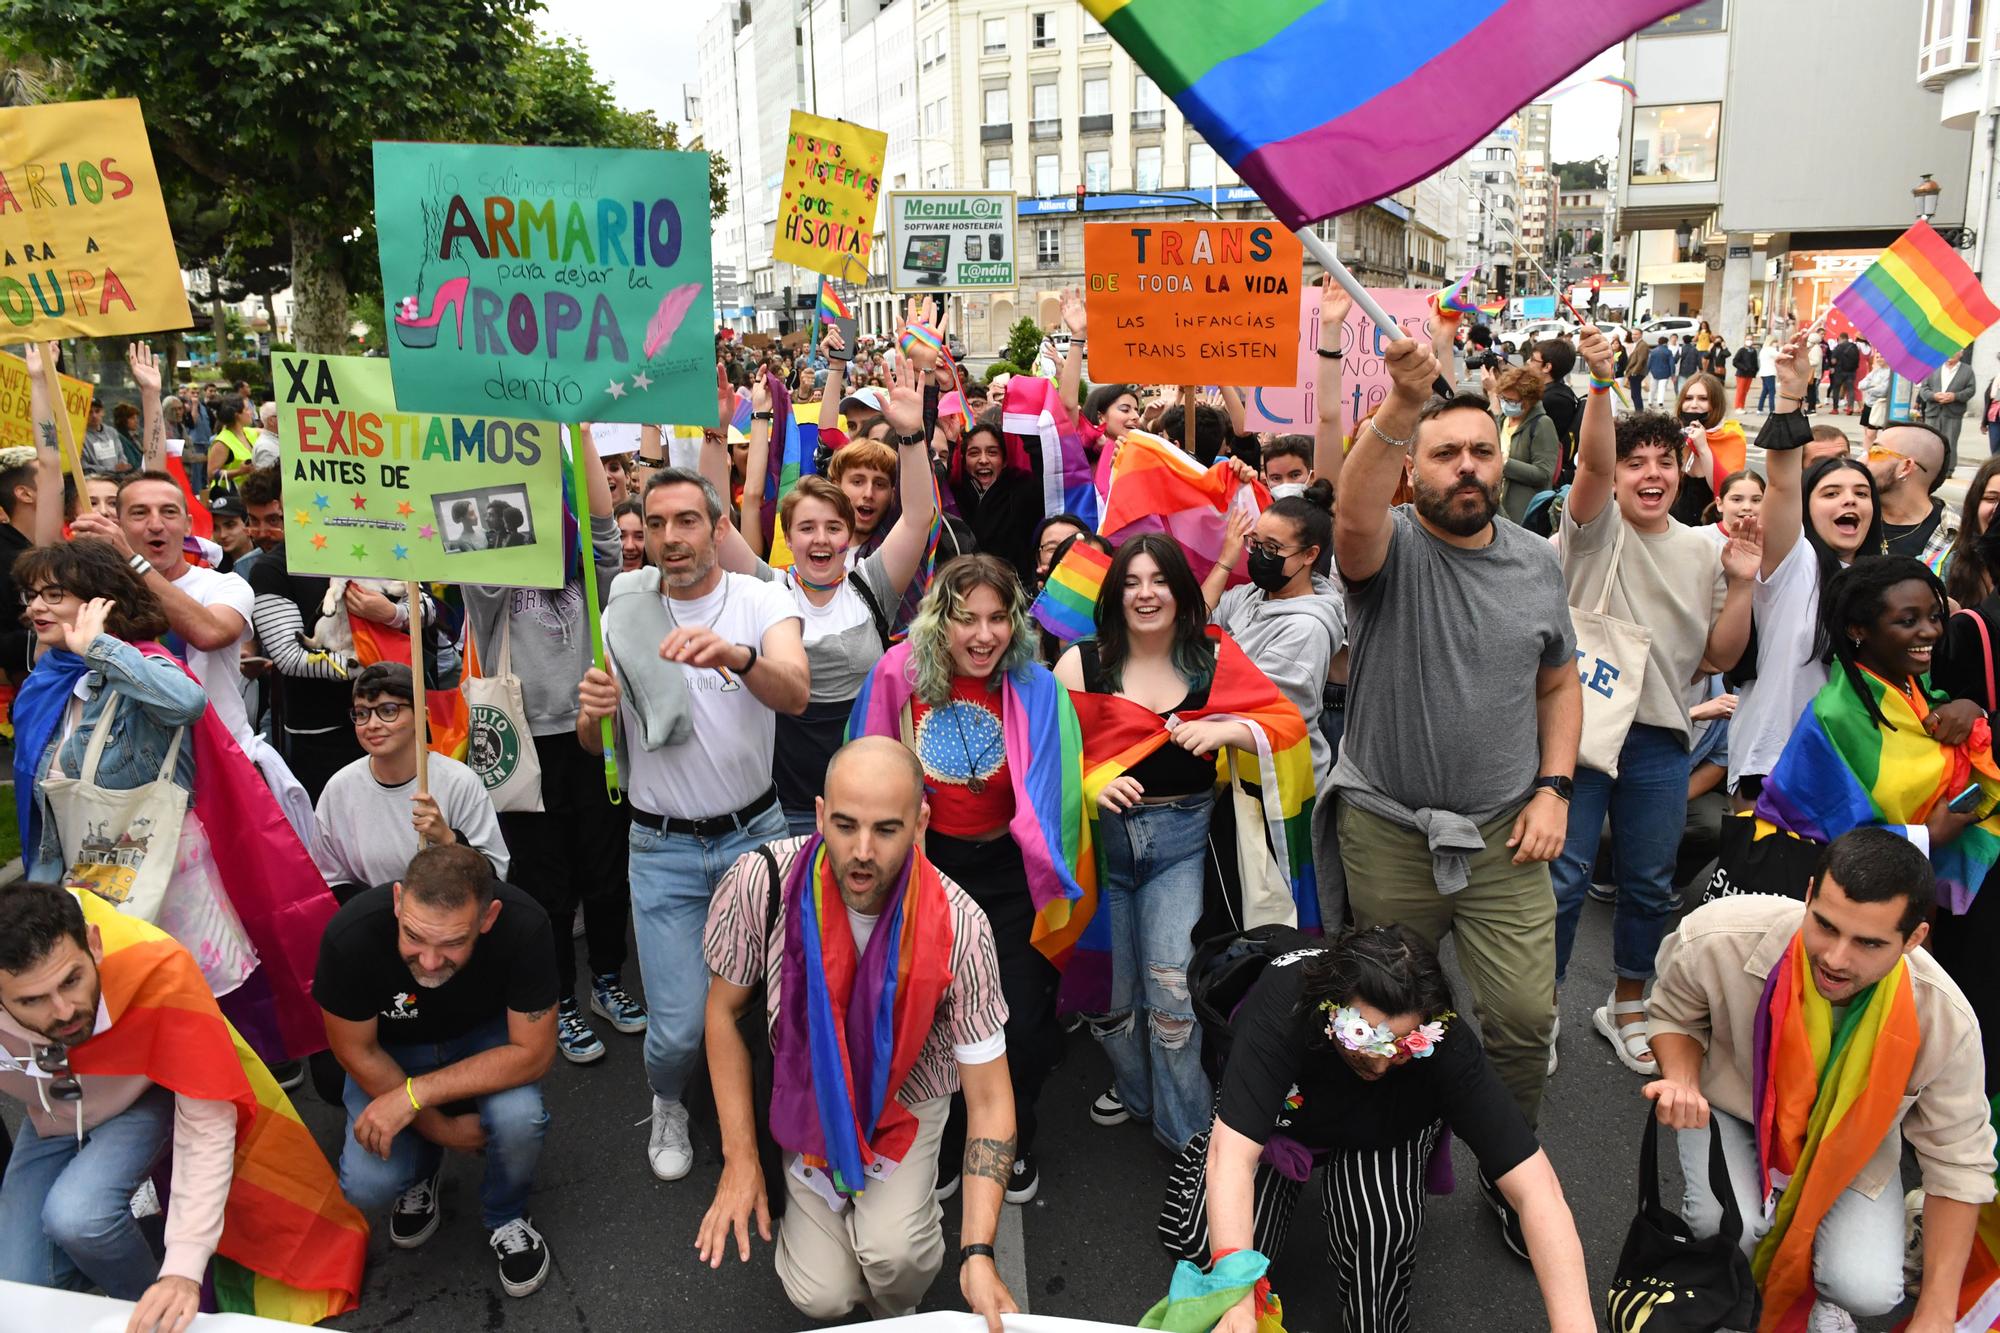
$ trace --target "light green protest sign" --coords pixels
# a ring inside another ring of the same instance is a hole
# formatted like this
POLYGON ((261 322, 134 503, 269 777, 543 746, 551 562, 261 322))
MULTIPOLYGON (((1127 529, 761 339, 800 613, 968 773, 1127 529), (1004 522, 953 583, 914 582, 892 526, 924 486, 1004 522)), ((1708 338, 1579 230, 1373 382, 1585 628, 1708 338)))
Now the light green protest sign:
POLYGON ((548 588, 564 583, 561 432, 553 422, 506 417, 456 416, 398 410, 388 361, 378 358, 340 358, 276 353, 271 363, 278 404, 288 565, 293 573, 548 588))
POLYGON ((707 153, 376 142, 374 149, 376 224, 396 399, 406 409, 474 414, 520 414, 566 422, 649 422, 699 420, 713 414, 715 371, 707 153))

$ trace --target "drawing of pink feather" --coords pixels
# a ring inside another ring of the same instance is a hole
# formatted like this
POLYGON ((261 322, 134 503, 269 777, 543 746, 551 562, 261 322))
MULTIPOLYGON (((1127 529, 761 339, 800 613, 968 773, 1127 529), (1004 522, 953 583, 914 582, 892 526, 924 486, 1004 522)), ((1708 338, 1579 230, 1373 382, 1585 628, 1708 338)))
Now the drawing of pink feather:
POLYGON ((648 324, 643 349, 644 356, 649 360, 671 341, 702 288, 700 283, 688 283, 673 289, 666 294, 648 324))

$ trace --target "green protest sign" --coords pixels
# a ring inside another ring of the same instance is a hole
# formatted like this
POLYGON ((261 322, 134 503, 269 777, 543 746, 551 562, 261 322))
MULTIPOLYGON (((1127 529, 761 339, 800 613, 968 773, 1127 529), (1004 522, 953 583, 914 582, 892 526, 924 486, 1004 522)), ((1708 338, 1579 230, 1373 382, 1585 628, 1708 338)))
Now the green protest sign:
POLYGON ((342 358, 276 353, 271 363, 278 404, 288 566, 294 573, 551 588, 564 583, 561 429, 549 421, 398 411, 389 364, 379 358, 342 358))
POLYGON ((699 420, 714 412, 713 306, 707 154, 686 152, 377 142, 374 146, 376 220, 396 401, 406 409, 472 414, 515 413, 566 422, 699 420))

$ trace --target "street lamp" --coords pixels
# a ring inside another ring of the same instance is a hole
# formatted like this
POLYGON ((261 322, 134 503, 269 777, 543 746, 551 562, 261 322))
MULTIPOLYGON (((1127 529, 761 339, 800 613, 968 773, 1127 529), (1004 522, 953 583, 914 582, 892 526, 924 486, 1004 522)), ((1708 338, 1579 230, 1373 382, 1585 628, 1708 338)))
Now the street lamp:
POLYGON ((1942 188, 1933 178, 1931 173, 1923 173, 1920 182, 1911 192, 1916 202, 1917 217, 1927 222, 1934 216, 1937 210, 1942 188))

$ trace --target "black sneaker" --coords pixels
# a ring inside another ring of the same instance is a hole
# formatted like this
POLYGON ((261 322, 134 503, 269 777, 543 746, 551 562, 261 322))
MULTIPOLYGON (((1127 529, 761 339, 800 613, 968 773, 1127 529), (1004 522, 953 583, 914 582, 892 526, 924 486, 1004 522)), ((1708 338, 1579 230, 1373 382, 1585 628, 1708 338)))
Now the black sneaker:
POLYGON ((1004 1193, 1005 1202, 1015 1204, 1024 1204, 1033 1200, 1038 1192, 1039 1176, 1037 1167, 1031 1154, 1024 1152, 1016 1157, 1012 1165, 1011 1181, 1004 1193))
POLYGON ((1484 1198, 1499 1219, 1502 1239, 1508 1248, 1524 1261, 1529 1258, 1524 1235, 1518 1215, 1483 1170, 1478 1173, 1479 1187, 1484 1198))
POLYGON ((286 1061, 267 1067, 281 1090, 289 1091, 297 1089, 303 1084, 305 1077, 305 1065, 303 1061, 286 1061))
POLYGON ((441 1165, 429 1178, 417 1183, 399 1195, 392 1209, 390 1224, 390 1237, 392 1244, 400 1248, 413 1249, 423 1244, 437 1229, 441 1216, 439 1190, 442 1169, 441 1165))
POLYGON ((504 1290, 511 1297, 524 1297, 533 1293, 545 1282, 550 1266, 550 1253, 543 1239, 526 1217, 505 1224, 491 1232, 489 1244, 499 1258, 499 1275, 504 1290))

